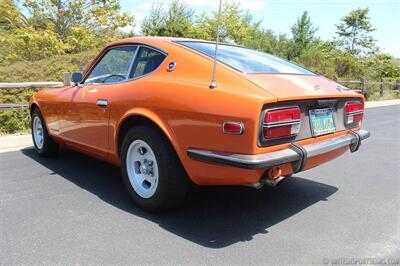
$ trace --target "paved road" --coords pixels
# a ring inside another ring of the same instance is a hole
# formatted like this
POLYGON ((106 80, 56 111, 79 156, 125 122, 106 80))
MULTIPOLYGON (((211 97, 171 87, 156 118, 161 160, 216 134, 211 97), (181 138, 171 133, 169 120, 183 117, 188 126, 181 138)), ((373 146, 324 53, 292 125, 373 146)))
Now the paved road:
POLYGON ((400 106, 396 106, 367 109, 365 127, 371 130, 373 136, 365 142, 357 154, 348 154, 321 167, 297 175, 277 188, 266 188, 259 191, 243 187, 198 188, 192 192, 191 198, 183 208, 165 214, 146 214, 132 205, 123 187, 118 169, 101 162, 73 152, 65 152, 57 159, 43 159, 38 157, 32 149, 0 154, 0 189, 1 211, 0 264, 38 263, 101 264, 153 263, 157 264, 196 263, 230 264, 273 263, 322 263, 324 259, 377 257, 400 259, 400 141, 400 106))

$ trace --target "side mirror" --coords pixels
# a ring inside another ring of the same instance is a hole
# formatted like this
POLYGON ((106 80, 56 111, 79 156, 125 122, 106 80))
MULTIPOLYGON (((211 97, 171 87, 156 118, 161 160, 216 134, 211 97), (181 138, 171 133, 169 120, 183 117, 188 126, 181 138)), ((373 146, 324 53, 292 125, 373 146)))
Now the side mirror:
POLYGON ((83 79, 82 73, 78 72, 73 72, 71 77, 71 81, 75 84, 76 84, 80 83, 83 79))

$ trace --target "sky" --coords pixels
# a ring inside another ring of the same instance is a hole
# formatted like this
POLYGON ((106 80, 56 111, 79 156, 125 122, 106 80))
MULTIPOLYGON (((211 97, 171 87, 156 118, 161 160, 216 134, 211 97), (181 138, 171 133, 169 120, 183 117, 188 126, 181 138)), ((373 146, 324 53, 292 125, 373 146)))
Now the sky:
MULTIPOLYGON (((243 7, 249 10, 255 20, 262 20, 262 24, 264 28, 273 30, 276 33, 285 33, 290 35, 290 28, 301 15, 304 11, 308 11, 314 25, 319 28, 315 34, 325 40, 332 40, 335 35, 336 28, 335 24, 338 24, 341 18, 348 14, 351 10, 368 7, 372 25, 377 29, 373 34, 382 52, 390 53, 400 59, 400 0, 303 0, 284 0, 280 1, 276 0, 226 0, 240 2, 243 7)), ((140 34, 140 25, 144 17, 148 15, 153 3, 163 3, 166 9, 171 0, 121 0, 122 9, 135 15, 136 21, 135 32, 140 34)), ((219 0, 183 0, 192 7, 199 13, 217 11, 219 0)))

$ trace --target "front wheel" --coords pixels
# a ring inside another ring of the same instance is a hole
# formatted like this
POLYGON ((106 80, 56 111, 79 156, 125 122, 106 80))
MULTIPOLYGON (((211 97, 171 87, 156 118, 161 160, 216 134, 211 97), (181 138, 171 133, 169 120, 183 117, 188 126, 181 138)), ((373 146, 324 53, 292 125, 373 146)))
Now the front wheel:
POLYGON ((175 207, 184 200, 188 186, 188 181, 187 176, 174 149, 162 132, 154 127, 141 125, 134 127, 126 133, 121 149, 121 169, 124 182, 130 195, 135 203, 142 208, 149 211, 158 211, 164 209, 175 207))
POLYGON ((31 126, 32 136, 33 142, 35 149, 39 155, 44 156, 53 156, 57 154, 59 150, 59 145, 51 139, 51 137, 48 132, 44 120, 38 108, 32 111, 31 118, 31 126))

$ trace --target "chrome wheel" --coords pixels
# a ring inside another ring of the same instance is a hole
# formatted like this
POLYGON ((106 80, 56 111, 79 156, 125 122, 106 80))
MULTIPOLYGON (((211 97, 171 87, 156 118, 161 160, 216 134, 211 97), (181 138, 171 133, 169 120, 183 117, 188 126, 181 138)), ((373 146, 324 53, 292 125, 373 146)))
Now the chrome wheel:
POLYGON ((158 166, 156 158, 153 151, 149 145, 143 140, 137 139, 131 143, 129 147, 127 152, 126 163, 127 171, 130 183, 137 194, 141 197, 146 199, 152 197, 155 193, 157 189, 159 179, 158 166))
POLYGON ((44 134, 41 120, 40 119, 38 116, 35 116, 33 122, 33 128, 32 128, 35 144, 39 150, 43 148, 44 140, 44 134))

